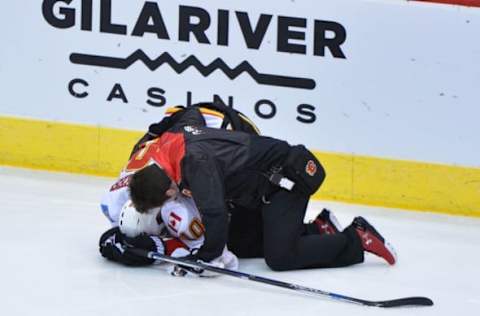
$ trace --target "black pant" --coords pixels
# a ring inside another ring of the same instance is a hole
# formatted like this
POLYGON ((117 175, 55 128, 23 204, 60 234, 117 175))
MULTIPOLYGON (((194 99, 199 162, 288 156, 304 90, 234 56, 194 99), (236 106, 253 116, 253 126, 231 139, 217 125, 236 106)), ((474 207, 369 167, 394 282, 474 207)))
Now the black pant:
POLYGON ((274 270, 281 271, 297 269, 312 268, 339 267, 364 262, 363 249, 359 238, 353 227, 349 227, 339 234, 331 235, 320 235, 314 224, 303 224, 309 197, 283 190, 280 190, 270 197, 270 204, 266 204, 259 210, 235 209, 232 213, 230 225, 228 246, 231 251, 241 258, 264 257, 268 266, 274 270))
POLYGON ((253 258, 264 257, 263 244, 263 224, 262 213, 260 209, 253 210, 244 208, 236 207, 231 212, 229 228, 229 232, 227 244, 228 248, 240 258, 253 258))

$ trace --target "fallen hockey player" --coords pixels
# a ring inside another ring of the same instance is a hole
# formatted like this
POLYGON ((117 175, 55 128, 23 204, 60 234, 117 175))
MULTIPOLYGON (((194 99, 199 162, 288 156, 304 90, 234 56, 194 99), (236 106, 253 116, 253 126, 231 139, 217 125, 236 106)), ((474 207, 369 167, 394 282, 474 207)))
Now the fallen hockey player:
MULTIPOLYGON (((318 189, 325 176, 323 168, 314 156, 302 146, 291 146, 285 142, 271 138, 258 136, 253 133, 235 132, 206 128, 205 119, 198 108, 191 108, 161 131, 140 141, 125 170, 124 188, 128 183, 134 206, 139 213, 149 214, 168 204, 171 199, 185 194, 192 195, 198 209, 205 230, 202 243, 198 250, 188 255, 188 259, 212 262, 221 257, 227 243, 230 249, 240 257, 264 257, 268 265, 275 270, 286 270, 307 268, 344 266, 363 262, 365 251, 376 254, 391 264, 396 262, 395 254, 379 233, 362 217, 355 218, 351 225, 342 231, 335 222, 333 215, 325 209, 312 224, 304 224, 303 220, 310 195, 318 189)), ((101 252, 107 258, 122 262, 110 254, 112 242, 105 242, 119 235, 106 232, 101 240, 101 252)), ((139 242, 134 246, 156 251, 165 246, 149 242, 143 245, 139 242)))
MULTIPOLYGON (((105 258, 131 266, 140 266, 152 264, 155 260, 132 255, 127 250, 129 246, 153 251, 175 257, 180 257, 188 255, 203 244, 204 229, 200 220, 200 216, 191 198, 183 197, 179 195, 164 204, 161 208, 154 209, 148 214, 141 214, 137 212, 130 201, 126 202, 120 210, 117 223, 113 223, 114 227, 105 232, 100 239, 100 251, 105 258)), ((225 247, 220 256, 211 261, 213 265, 235 271, 238 267, 238 258, 225 247)), ((175 267, 171 273, 177 275, 184 275, 187 271, 181 268, 175 267)), ((211 276, 203 271, 188 270, 204 276, 211 276)))
MULTIPOLYGON (((173 256, 185 256, 201 247, 204 239, 204 227, 201 221, 201 217, 191 197, 178 193, 174 187, 167 193, 172 196, 161 208, 157 208, 146 214, 137 213, 129 200, 128 184, 131 177, 131 172, 127 170, 122 170, 121 175, 102 199, 101 208, 104 214, 111 222, 112 228, 103 233, 100 239, 100 252, 107 259, 131 266, 138 266, 152 264, 153 260, 136 256, 128 252, 128 245, 173 256)), ((205 103, 192 106, 199 109, 209 127, 241 130, 250 133, 258 134, 258 129, 245 115, 225 106, 205 103)), ((166 116, 161 122, 151 125, 148 132, 142 137, 134 147, 132 154, 138 151, 145 142, 155 138, 169 128, 180 117, 189 110, 182 107, 173 107, 166 110, 166 116)), ((211 262, 217 266, 236 269, 238 265, 238 258, 225 248, 221 255, 211 262)), ((182 269, 176 268, 174 273, 182 275, 182 269)), ((203 277, 206 272, 202 272, 203 277)))

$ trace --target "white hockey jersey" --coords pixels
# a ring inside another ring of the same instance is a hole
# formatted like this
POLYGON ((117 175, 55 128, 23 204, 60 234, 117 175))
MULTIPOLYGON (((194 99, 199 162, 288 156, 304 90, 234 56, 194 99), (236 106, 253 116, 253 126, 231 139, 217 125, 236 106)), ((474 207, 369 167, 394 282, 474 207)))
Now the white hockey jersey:
MULTIPOLYGON (((153 216, 156 220, 154 224, 160 226, 163 224, 170 237, 174 237, 179 239, 191 250, 199 247, 203 244, 204 238, 204 227, 201 220, 201 216, 192 198, 183 196, 179 194, 178 196, 166 201, 164 205, 160 208, 152 210, 150 216, 153 216)), ((128 187, 129 175, 123 174, 104 196, 101 202, 101 208, 105 216, 109 219, 113 226, 119 226, 120 216, 122 208, 129 200, 129 192, 128 187)), ((145 227, 143 232, 148 233, 159 230, 151 227, 145 227)))
MULTIPOLYGON (((172 237, 178 239, 186 246, 186 251, 179 248, 171 253, 172 256, 185 256, 192 250, 200 248, 204 241, 204 234, 205 230, 201 220, 201 216, 192 198, 178 194, 176 197, 166 201, 162 207, 150 211, 149 214, 140 214, 135 211, 139 218, 138 222, 142 223, 140 233, 155 234, 165 228, 168 233, 168 237, 172 237)), ((110 221, 113 226, 120 226, 122 208, 130 201, 128 186, 130 175, 123 172, 120 177, 110 189, 103 197, 101 203, 101 208, 104 214, 110 221)), ((238 258, 225 247, 222 255, 210 263, 233 270, 238 269, 238 258)), ((166 252, 165 246, 158 251, 166 252)))

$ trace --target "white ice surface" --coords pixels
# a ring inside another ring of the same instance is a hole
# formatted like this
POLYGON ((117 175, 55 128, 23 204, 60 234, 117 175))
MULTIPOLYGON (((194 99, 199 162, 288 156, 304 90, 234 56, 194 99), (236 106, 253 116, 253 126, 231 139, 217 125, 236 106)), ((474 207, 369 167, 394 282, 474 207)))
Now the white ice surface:
POLYGON ((434 301, 436 306, 421 308, 403 308, 391 310, 353 305, 225 276, 213 279, 187 278, 176 278, 169 275, 161 267, 128 268, 104 260, 98 253, 97 241, 101 233, 109 226, 99 208, 98 202, 102 194, 112 181, 111 179, 0 167, 0 303, 0 315, 115 315, 156 315, 276 315, 300 316, 313 315, 478 315, 480 308, 480 219, 411 212, 336 203, 311 203, 308 215, 315 216, 323 205, 328 205, 336 214, 342 224, 348 225, 354 216, 363 215, 371 221, 397 249, 399 260, 396 266, 390 267, 376 257, 368 256, 365 263, 347 268, 285 272, 280 273, 269 270, 261 259, 240 260, 240 270, 251 273, 361 298, 378 300, 415 295, 430 296, 434 301))

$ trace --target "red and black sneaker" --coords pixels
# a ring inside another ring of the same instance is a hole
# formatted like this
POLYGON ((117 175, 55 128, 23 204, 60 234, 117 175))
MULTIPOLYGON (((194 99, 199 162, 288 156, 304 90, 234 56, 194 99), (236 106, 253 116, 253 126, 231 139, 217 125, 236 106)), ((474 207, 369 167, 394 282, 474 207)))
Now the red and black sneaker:
POLYGON ((375 230, 375 228, 362 217, 356 217, 352 223, 353 226, 356 230, 361 240, 364 251, 372 253, 386 260, 390 265, 394 265, 397 261, 397 257, 395 251, 391 245, 375 230))
POLYGON ((332 212, 327 209, 323 209, 322 211, 313 222, 314 223, 316 224, 320 234, 335 234, 341 231, 343 229, 342 228, 337 219, 332 212))

